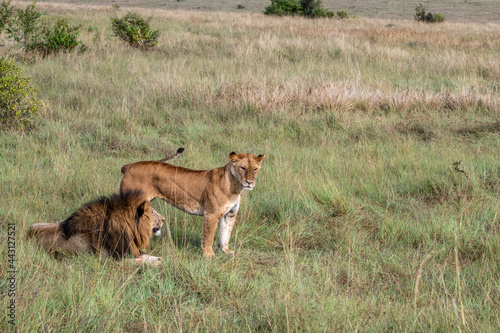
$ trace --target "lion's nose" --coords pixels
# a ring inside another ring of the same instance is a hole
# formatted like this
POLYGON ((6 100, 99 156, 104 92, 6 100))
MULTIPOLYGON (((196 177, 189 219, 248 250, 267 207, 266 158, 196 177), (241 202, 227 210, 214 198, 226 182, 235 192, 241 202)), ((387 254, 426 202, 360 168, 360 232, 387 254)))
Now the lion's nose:
POLYGON ((153 233, 154 233, 158 232, 159 228, 154 228, 152 229, 153 233))
POLYGON ((246 182, 250 185, 255 181, 246 180, 246 182))

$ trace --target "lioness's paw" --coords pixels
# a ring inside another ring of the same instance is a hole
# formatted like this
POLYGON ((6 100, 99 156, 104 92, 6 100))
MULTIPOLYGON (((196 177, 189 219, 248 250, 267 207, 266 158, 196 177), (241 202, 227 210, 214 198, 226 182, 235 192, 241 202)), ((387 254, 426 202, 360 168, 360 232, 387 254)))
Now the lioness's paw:
POLYGON ((209 251, 204 251, 203 253, 203 257, 208 258, 214 258, 215 256, 215 254, 213 250, 209 251))
POLYGON ((228 255, 234 256, 234 251, 230 250, 228 249, 230 248, 225 248, 227 249, 222 249, 223 252, 228 255))

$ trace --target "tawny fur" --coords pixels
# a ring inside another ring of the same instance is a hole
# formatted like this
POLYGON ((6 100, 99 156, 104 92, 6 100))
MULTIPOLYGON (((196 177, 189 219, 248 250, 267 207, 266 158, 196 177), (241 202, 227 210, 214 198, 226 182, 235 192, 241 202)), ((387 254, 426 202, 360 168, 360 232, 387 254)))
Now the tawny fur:
POLYGON ((228 246, 229 240, 239 207, 242 191, 253 189, 264 155, 257 156, 246 153, 237 154, 232 151, 229 155, 231 161, 224 166, 210 170, 193 170, 157 161, 143 161, 123 166, 121 170, 124 175, 120 187, 121 194, 131 190, 139 190, 144 193, 147 199, 161 198, 180 210, 190 214, 204 216, 202 236, 202 251, 204 256, 213 257, 214 253, 212 247, 216 228, 219 226, 219 246, 223 252, 232 254, 228 246))
POLYGON ((63 222, 57 223, 38 223, 31 226, 28 232, 28 237, 35 237, 44 248, 50 252, 74 254, 80 252, 94 252, 106 257, 110 256, 117 259, 130 254, 136 259, 141 257, 145 260, 150 260, 140 253, 149 247, 151 237, 153 233, 153 224, 160 228, 164 218, 154 211, 150 203, 140 191, 121 193, 108 197, 102 197, 81 207, 63 222))

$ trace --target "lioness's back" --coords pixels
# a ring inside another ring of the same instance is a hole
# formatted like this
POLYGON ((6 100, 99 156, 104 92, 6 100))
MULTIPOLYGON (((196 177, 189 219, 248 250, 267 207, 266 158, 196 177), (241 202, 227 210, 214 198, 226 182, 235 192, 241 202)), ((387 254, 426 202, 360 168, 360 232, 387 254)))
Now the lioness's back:
POLYGON ((156 161, 142 161, 125 165, 121 169, 123 176, 120 186, 120 194, 132 190, 139 190, 144 191, 149 200, 159 197, 165 200, 168 199, 159 194, 164 194, 168 197, 175 196, 179 193, 184 193, 187 191, 189 196, 196 197, 199 201, 209 179, 210 173, 214 170, 195 170, 156 161))

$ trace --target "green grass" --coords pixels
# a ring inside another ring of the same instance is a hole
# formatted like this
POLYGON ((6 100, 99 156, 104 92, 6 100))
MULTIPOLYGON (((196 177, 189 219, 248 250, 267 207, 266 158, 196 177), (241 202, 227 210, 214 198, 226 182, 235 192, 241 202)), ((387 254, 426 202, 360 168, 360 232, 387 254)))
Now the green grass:
MULTIPOLYGON (((112 36, 108 17, 113 11, 95 7, 37 4, 51 15, 67 15, 83 27, 81 37, 90 50, 82 55, 66 54, 44 58, 23 55, 11 45, 8 51, 38 87, 44 105, 39 123, 31 132, 0 132, 1 230, 0 256, 7 258, 7 222, 16 223, 17 294, 16 299, 17 327, 20 332, 66 332, 273 331, 321 331, 496 332, 500 324, 500 204, 498 199, 500 187, 500 123, 498 86, 500 81, 499 32, 495 24, 446 23, 431 26, 409 21, 394 21, 359 18, 340 21, 287 18, 277 19, 258 14, 140 10, 144 16, 154 15, 150 25, 163 33, 158 47, 148 53, 129 48, 112 36), (62 221, 86 201, 118 191, 122 165, 136 161, 158 159, 181 146, 187 150, 171 163, 197 169, 207 169, 225 165, 230 151, 266 154, 255 190, 245 193, 230 244, 237 254, 232 259, 217 251, 215 260, 202 259, 200 245, 202 218, 184 214, 158 199, 153 204, 168 220, 176 247, 172 250, 166 237, 154 239, 149 253, 164 257, 160 268, 138 267, 85 255, 57 260, 23 237, 31 223, 62 221), (458 160, 467 175, 453 168, 458 160)), ((1 265, 0 295, 7 305, 7 265, 1 265)), ((10 331, 6 316, 1 319, 0 331, 10 331)))

